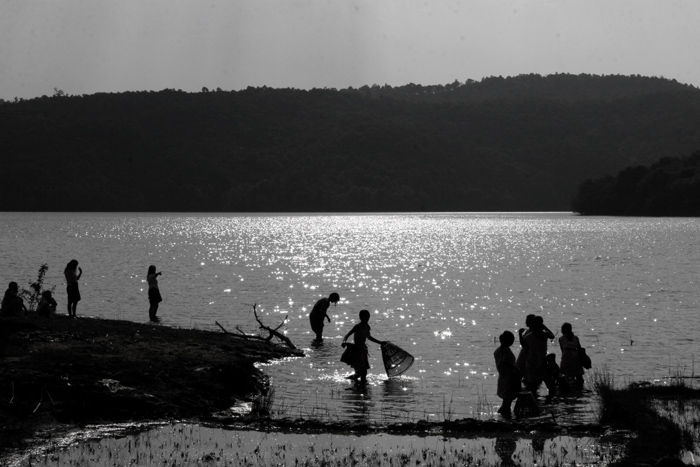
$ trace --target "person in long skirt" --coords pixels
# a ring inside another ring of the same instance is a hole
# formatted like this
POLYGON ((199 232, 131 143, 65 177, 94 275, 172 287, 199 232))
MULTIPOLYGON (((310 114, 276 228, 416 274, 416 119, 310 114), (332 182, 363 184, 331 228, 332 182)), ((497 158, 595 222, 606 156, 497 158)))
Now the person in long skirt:
POLYGON ((583 374, 585 373, 579 357, 579 350, 581 346, 579 339, 572 331, 572 327, 570 323, 564 323, 561 328, 562 335, 559 339, 560 348, 562 353, 560 363, 560 374, 565 377, 570 378, 574 378, 577 387, 582 388, 584 384, 583 374))
POLYGON ((79 262, 74 259, 69 262, 64 270, 64 275, 66 279, 67 287, 67 308, 69 317, 76 318, 77 304, 81 299, 81 295, 79 289, 79 280, 82 275, 82 268, 78 267, 79 262))
POLYGON ((511 404, 517 397, 521 388, 521 376, 515 364, 516 360, 514 355, 510 348, 516 339, 511 331, 504 331, 499 337, 500 345, 494 353, 495 362, 498 373, 497 392, 497 396, 501 398, 503 402, 497 412, 508 417, 511 413, 511 404))
POLYGON ((365 383, 368 370, 370 368, 368 356, 368 349, 365 341, 369 340, 380 345, 384 342, 371 337, 371 329, 368 323, 371 314, 365 309, 359 312, 360 323, 356 324, 345 336, 342 343, 342 347, 347 347, 341 358, 342 361, 350 365, 356 372, 348 378, 355 380, 359 379, 361 383, 365 383), (353 334, 354 345, 348 345, 347 340, 353 334))
POLYGON ((147 277, 149 306, 149 318, 151 322, 158 322, 159 320, 156 315, 162 298, 159 289, 157 277, 163 273, 159 272, 156 272, 156 265, 151 265, 148 269, 147 277))

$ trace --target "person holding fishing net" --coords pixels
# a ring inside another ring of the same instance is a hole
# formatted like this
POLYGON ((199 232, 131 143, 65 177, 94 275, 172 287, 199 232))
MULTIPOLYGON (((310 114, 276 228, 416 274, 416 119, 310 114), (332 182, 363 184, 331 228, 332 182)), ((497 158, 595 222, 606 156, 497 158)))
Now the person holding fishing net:
POLYGON ((357 381, 359 379, 360 383, 365 384, 368 369, 370 368, 368 348, 366 344, 367 339, 381 345, 382 357, 385 369, 389 377, 398 376, 402 374, 410 368, 414 361, 414 357, 399 347, 387 341, 380 341, 371 336, 371 329, 368 323, 371 314, 365 309, 359 312, 360 323, 356 324, 345 336, 343 340, 342 345, 345 349, 341 357, 341 361, 351 366, 356 372, 347 378, 357 381), (348 343, 347 340, 352 334, 354 343, 348 343))
POLYGON ((371 329, 368 323, 370 318, 370 314, 368 310, 364 309, 359 312, 360 323, 356 324, 344 337, 342 345, 345 349, 341 357, 341 361, 351 366, 356 372, 347 378, 357 381, 359 379, 362 384, 366 383, 367 370, 370 369, 368 348, 365 341, 369 340, 380 345, 384 343, 371 336, 371 329), (354 343, 347 343, 348 338, 353 335, 354 343))

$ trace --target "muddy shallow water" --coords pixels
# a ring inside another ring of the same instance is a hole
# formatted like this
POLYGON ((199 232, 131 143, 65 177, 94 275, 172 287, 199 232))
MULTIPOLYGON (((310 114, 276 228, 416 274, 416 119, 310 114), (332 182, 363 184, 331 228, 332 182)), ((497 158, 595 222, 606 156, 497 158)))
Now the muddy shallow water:
POLYGON ((619 445, 586 436, 548 435, 534 433, 517 435, 510 433, 477 437, 463 437, 396 435, 383 433, 367 435, 317 433, 305 434, 230 430, 191 424, 177 424, 151 427, 137 433, 119 426, 85 430, 72 436, 56 441, 52 445, 16 461, 12 466, 47 466, 176 465, 181 466, 198 465, 264 466, 271 465, 346 465, 369 466, 419 465, 470 465, 477 462, 484 466, 509 465, 605 465, 621 456, 623 450, 619 445))

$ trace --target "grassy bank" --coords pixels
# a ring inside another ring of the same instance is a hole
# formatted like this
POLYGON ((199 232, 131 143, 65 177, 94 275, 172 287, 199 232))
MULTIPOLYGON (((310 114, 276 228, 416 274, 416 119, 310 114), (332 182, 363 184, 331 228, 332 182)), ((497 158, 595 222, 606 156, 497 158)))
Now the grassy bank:
POLYGON ((57 433, 80 429, 83 425, 160 420, 207 421, 233 429, 286 433, 424 436, 435 433, 450 438, 490 435, 508 441, 508 446, 535 433, 538 440, 561 436, 589 437, 625 447, 625 457, 618 465, 653 464, 663 457, 677 457, 683 451, 700 452, 700 390, 692 385, 692 379, 675 378, 667 385, 634 384, 618 389, 611 374, 604 371, 594 372, 588 383, 595 389, 599 403, 599 424, 562 427, 552 418, 507 421, 466 419, 431 422, 420 420, 381 426, 348 422, 275 418, 274 405, 274 387, 265 387, 261 374, 253 363, 294 355, 293 350, 263 342, 247 340, 220 332, 181 329, 123 321, 59 316, 49 319, 31 317, 0 318, 0 459, 9 452, 44 440, 55 439, 57 433), (257 415, 244 418, 233 417, 226 409, 241 401, 252 401, 257 415))
POLYGON ((123 321, 85 318, 71 319, 65 316, 43 319, 30 315, 26 317, 0 317, 0 457, 7 450, 20 447, 44 430, 58 426, 74 426, 83 424, 166 419, 195 419, 230 407, 240 400, 249 400, 261 387, 261 374, 254 363, 293 355, 291 350, 264 342, 248 340, 217 332, 182 329, 123 321))
POLYGON ((670 379, 667 384, 632 383, 620 388, 616 387, 613 375, 604 369, 594 373, 591 380, 598 399, 600 424, 618 430, 627 430, 633 434, 627 443, 624 459, 617 464, 621 466, 636 465, 643 463, 653 464, 663 458, 678 458, 683 451, 698 452, 700 448, 700 390, 692 385, 692 379, 679 376, 670 379))

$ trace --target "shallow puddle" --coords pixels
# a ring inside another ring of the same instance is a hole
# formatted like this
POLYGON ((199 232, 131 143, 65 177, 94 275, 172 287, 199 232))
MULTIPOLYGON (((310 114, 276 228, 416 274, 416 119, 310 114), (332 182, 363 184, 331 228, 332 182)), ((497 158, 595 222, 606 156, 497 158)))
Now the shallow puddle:
POLYGON ((493 466, 506 465, 540 466, 555 465, 606 465, 622 457, 623 446, 603 442, 596 438, 564 436, 547 437, 535 434, 506 434, 490 437, 458 437, 378 434, 364 435, 340 434, 306 434, 231 430, 194 424, 175 424, 149 427, 137 432, 131 427, 101 427, 81 432, 60 440, 15 462, 15 466, 118 466, 132 465, 147 466, 227 466, 299 466, 338 466, 471 465, 493 466))

